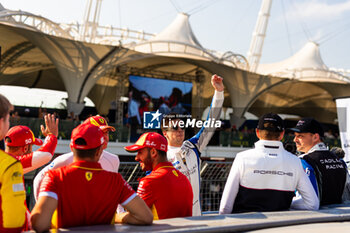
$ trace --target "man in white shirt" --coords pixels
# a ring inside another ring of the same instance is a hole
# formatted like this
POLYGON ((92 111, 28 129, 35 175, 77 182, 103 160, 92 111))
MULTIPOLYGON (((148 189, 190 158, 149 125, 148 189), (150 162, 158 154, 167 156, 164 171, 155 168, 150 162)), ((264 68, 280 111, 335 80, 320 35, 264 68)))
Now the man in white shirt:
POLYGON ((276 114, 271 113, 263 115, 260 119, 255 133, 260 140, 255 143, 255 148, 237 154, 230 171, 223 193, 219 210, 219 214, 229 214, 237 212, 264 211, 273 211, 286 210, 291 207, 295 209, 316 210, 319 208, 319 201, 310 181, 303 169, 300 159, 296 156, 288 152, 283 148, 282 139, 284 135, 284 127, 283 120, 276 114), (297 190, 302 198, 294 202, 291 201, 295 195, 295 190, 297 190))

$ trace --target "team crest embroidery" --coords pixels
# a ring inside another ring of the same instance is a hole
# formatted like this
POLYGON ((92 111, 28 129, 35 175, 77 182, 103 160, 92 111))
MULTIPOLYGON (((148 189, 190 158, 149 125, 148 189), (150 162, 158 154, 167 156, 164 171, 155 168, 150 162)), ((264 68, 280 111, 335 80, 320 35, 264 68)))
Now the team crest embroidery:
POLYGON ((178 173, 174 170, 172 170, 173 174, 177 177, 178 177, 178 173))
POLYGON ((92 178, 92 174, 93 176, 92 172, 86 172, 85 175, 85 179, 86 177, 87 181, 90 181, 92 178))
POLYGON ((19 172, 15 172, 11 175, 13 176, 11 177, 13 181, 22 180, 22 174, 19 172))
POLYGON ((99 120, 103 125, 104 123, 104 119, 100 118, 99 120))

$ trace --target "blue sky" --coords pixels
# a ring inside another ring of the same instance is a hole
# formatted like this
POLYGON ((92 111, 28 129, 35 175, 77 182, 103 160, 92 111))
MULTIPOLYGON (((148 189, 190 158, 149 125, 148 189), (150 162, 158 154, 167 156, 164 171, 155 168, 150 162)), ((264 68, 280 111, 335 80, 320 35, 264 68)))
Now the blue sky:
MULTIPOLYGON (((152 33, 158 33, 170 23, 175 18, 178 11, 189 13, 193 31, 200 43, 206 48, 225 52, 230 51, 246 56, 262 0, 103 0, 100 19, 100 25, 110 25, 139 30, 152 33)), ((274 0, 272 4, 271 14, 268 26, 261 63, 269 63, 281 61, 296 52, 309 40, 313 40, 319 43, 322 58, 328 67, 341 68, 350 70, 350 45, 349 41, 350 33, 350 0, 274 0)), ((82 20, 87 0, 0 0, 1 4, 6 8, 14 10, 19 9, 44 16, 56 22, 68 23, 76 21, 81 22, 82 20)))

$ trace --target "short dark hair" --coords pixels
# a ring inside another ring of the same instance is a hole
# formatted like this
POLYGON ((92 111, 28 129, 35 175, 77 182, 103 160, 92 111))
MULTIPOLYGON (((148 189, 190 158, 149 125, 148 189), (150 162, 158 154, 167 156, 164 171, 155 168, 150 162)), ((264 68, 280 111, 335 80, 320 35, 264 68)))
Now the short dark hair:
MULTIPOLYGON (((80 158, 88 158, 93 159, 96 154, 96 153, 98 150, 102 145, 101 146, 94 148, 85 150, 73 148, 73 152, 80 158)), ((82 138, 79 138, 75 140, 75 144, 78 145, 87 145, 86 141, 82 138)))
POLYGON ((330 151, 338 158, 343 159, 345 157, 345 153, 343 149, 339 147, 332 147, 330 151))
MULTIPOLYGON (((159 155, 164 158, 168 157, 167 156, 167 152, 159 150, 156 149, 156 150, 158 154, 159 155)), ((152 148, 148 147, 147 147, 148 151, 149 153, 152 148)))
POLYGON ((6 97, 1 94, 0 95, 0 119, 3 118, 13 110, 13 106, 12 105, 6 97))
POLYGON ((162 157, 165 158, 163 157, 167 157, 167 152, 159 150, 157 150, 158 154, 162 157))

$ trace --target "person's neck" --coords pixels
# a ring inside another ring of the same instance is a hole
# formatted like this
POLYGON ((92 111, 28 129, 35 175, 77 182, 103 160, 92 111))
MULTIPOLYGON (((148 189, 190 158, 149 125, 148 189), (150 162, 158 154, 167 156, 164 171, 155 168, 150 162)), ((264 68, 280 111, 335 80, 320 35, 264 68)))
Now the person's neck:
POLYGON ((5 152, 10 155, 16 157, 16 156, 20 156, 24 154, 19 150, 15 150, 17 151, 14 150, 11 150, 5 149, 5 152))
POLYGON ((178 143, 173 144, 169 143, 168 145, 172 147, 181 147, 182 144, 176 144, 178 143))
POLYGON ((309 153, 315 150, 315 146, 321 143, 324 143, 321 141, 319 141, 315 143, 307 150, 308 151, 304 153, 306 154, 309 153))
POLYGON ((90 158, 82 158, 75 156, 73 158, 73 162, 79 162, 83 161, 88 162, 98 162, 98 160, 90 158))
POLYGON ((155 170, 153 169, 159 165, 159 163, 168 162, 167 158, 161 158, 159 159, 153 163, 152 170, 155 170))

